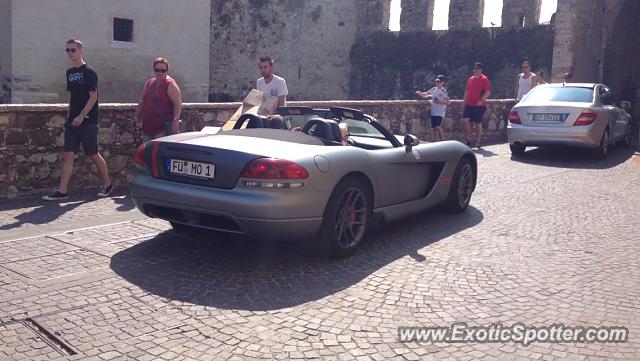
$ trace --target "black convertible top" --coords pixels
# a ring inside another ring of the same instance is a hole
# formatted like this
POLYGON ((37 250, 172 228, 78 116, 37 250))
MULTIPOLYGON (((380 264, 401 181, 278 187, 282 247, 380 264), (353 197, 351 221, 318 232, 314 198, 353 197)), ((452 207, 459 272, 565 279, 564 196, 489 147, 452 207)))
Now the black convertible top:
POLYGON ((324 144, 321 140, 317 138, 298 131, 291 131, 279 129, 259 128, 252 128, 248 129, 236 129, 217 133, 223 135, 241 136, 268 139, 302 144, 323 146, 324 144))

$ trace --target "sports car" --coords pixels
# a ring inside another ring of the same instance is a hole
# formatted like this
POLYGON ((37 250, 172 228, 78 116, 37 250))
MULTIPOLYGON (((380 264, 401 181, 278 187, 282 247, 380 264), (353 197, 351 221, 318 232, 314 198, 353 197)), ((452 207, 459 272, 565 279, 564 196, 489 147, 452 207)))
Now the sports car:
POLYGON ((243 114, 228 132, 207 127, 199 132, 177 134, 145 143, 138 148, 135 160, 140 171, 131 182, 130 191, 138 209, 146 215, 169 221, 178 232, 195 228, 243 234, 252 238, 278 240, 310 240, 328 254, 339 257, 352 254, 374 227, 442 205, 451 212, 463 212, 468 206, 476 185, 477 165, 475 154, 465 145, 457 141, 423 143, 414 135, 394 136, 373 117, 354 109, 335 107, 328 109, 316 109, 304 107, 285 107, 277 109, 279 116, 266 117, 252 114, 243 114), (339 123, 347 124, 348 143, 343 142, 339 123))

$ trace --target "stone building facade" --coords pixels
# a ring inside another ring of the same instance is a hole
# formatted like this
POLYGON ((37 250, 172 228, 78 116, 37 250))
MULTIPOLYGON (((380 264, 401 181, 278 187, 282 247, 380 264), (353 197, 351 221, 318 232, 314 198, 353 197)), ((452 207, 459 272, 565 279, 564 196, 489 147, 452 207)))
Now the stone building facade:
POLYGON ((532 60, 535 70, 544 70, 548 80, 560 81, 564 73, 571 73, 575 81, 601 81, 613 86, 620 98, 639 104, 639 37, 640 0, 559 0, 553 24, 539 25, 541 0, 503 0, 502 28, 482 28, 485 0, 449 0, 449 31, 432 31, 435 0, 401 0, 401 32, 393 33, 388 30, 391 0, 332 0, 320 1, 298 0, 139 0, 135 1, 63 0, 0 0, 0 102, 66 102, 62 72, 68 65, 60 44, 66 37, 77 36, 87 42, 87 58, 101 73, 101 100, 106 101, 136 101, 143 81, 150 74, 149 59, 165 54, 173 63, 172 71, 181 84, 187 101, 238 101, 255 83, 258 73, 256 64, 259 57, 268 54, 276 59, 276 71, 288 80, 291 99, 411 99, 415 90, 429 85, 424 83, 438 72, 448 75, 453 96, 462 97, 461 89, 474 61, 483 61, 494 83, 493 98, 513 97, 514 77, 524 56, 532 60), (112 39, 114 17, 134 20, 134 41, 125 44, 112 39), (40 16, 42 8, 47 8, 47 16, 40 16))
POLYGON ((146 80, 153 75, 152 64, 155 57, 162 56, 168 58, 171 63, 171 73, 179 83, 186 101, 206 101, 208 95, 210 0, 138 0, 134 1, 120 0, 101 1, 97 0, 0 0, 0 78, 5 88, 0 91, 0 101, 16 103, 67 103, 68 97, 65 88, 65 70, 71 65, 64 51, 66 40, 73 37, 81 39, 85 45, 85 59, 97 70, 99 77, 99 96, 101 101, 108 102, 137 101, 146 80))

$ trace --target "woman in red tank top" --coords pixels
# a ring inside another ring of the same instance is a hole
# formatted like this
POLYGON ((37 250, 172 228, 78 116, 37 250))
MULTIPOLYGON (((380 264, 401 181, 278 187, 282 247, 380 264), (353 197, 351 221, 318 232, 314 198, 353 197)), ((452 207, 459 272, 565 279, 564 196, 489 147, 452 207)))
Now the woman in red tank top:
POLYGON ((138 123, 142 122, 143 139, 145 142, 159 137, 179 133, 178 129, 182 103, 180 90, 174 79, 168 75, 169 64, 167 60, 163 58, 156 58, 153 63, 155 76, 147 81, 144 88, 141 99, 136 110, 136 116, 138 123))

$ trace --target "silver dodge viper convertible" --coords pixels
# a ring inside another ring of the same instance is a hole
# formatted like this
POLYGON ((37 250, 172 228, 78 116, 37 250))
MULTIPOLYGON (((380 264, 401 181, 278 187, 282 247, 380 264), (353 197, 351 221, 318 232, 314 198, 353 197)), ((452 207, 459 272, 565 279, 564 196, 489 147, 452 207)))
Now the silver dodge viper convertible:
POLYGON ((316 109, 301 107, 278 108, 279 117, 265 117, 249 114, 241 115, 232 130, 224 131, 206 129, 200 132, 184 133, 158 139, 141 145, 135 159, 140 171, 130 184, 131 193, 136 205, 145 215, 166 220, 178 231, 196 228, 244 234, 257 239, 295 240, 311 239, 326 252, 335 256, 348 256, 361 244, 372 227, 441 205, 453 213, 464 211, 468 206, 476 184, 477 166, 475 154, 465 145, 456 141, 422 143, 414 135, 394 136, 375 119, 357 110, 344 108, 316 109), (341 135, 339 123, 347 124, 348 144, 341 135))

